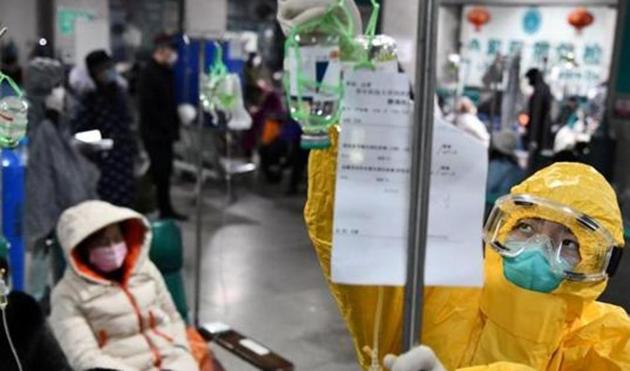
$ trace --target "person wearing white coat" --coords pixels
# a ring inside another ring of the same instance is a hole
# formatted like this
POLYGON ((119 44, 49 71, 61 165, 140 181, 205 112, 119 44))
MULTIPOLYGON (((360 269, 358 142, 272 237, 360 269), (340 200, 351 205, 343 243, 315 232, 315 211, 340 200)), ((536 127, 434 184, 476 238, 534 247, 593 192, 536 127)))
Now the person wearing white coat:
POLYGON ((458 115, 455 121, 455 125, 483 143, 486 148, 488 148, 490 144, 490 135, 485 125, 477 116, 477 109, 471 100, 466 97, 461 97, 457 106, 458 115))
POLYGON ((54 333, 73 368, 77 370, 110 369, 123 371, 162 370, 191 371, 200 369, 191 353, 183 321, 178 313, 160 272, 148 258, 148 252, 152 237, 147 220, 136 212, 126 208, 117 207, 102 201, 86 201, 65 211, 61 216, 57 226, 57 234, 69 265, 64 276, 52 293, 52 311, 50 321, 54 333))

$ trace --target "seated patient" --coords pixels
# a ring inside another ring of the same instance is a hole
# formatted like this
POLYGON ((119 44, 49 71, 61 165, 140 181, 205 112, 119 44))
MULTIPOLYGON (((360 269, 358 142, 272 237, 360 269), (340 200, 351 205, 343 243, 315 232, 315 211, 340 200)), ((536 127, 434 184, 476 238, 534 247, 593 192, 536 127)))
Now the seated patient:
POLYGON ((57 227, 57 234, 70 267, 54 290, 52 296, 52 312, 50 322, 54 332, 72 367, 77 370, 98 369, 129 370, 172 370, 183 371, 200 369, 190 351, 184 323, 177 311, 160 273, 148 257, 151 235, 147 220, 137 213, 129 209, 117 207, 103 201, 87 201, 65 211, 60 218, 57 227))

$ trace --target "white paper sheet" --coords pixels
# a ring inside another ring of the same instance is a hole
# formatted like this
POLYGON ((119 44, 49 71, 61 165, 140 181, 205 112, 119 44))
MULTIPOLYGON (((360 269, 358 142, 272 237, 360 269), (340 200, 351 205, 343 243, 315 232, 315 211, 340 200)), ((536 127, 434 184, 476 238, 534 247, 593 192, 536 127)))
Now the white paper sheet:
MULTIPOLYGON (((345 92, 339 149, 333 232, 332 279, 336 283, 371 285, 404 285, 406 273, 407 229, 411 157, 410 144, 413 106, 409 99, 409 79, 403 74, 387 72, 351 71, 344 75, 345 92)), ((440 121, 435 124, 429 219, 429 240, 427 251, 425 278, 427 285, 480 286, 482 282, 482 262, 481 233, 487 166, 486 150, 482 145, 451 125, 440 121)))

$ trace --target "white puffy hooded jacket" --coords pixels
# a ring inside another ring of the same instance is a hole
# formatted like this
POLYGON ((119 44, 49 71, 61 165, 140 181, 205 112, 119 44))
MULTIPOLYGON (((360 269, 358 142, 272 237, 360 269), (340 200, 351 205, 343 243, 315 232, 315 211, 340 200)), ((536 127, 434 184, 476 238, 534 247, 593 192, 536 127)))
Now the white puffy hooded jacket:
POLYGON ((87 201, 65 211, 60 218, 57 228, 57 234, 66 256, 69 266, 63 278, 55 288, 52 295, 51 327, 71 365, 77 371, 98 368, 126 371, 151 370, 175 370, 179 371, 198 370, 198 366, 190 352, 184 324, 175 307, 160 272, 148 258, 148 252, 152 237, 147 220, 139 214, 129 209, 117 207, 103 201, 87 201), (107 280, 93 271, 78 258, 77 246, 95 231, 119 222, 128 248, 128 254, 124 263, 124 275, 120 283, 107 280))

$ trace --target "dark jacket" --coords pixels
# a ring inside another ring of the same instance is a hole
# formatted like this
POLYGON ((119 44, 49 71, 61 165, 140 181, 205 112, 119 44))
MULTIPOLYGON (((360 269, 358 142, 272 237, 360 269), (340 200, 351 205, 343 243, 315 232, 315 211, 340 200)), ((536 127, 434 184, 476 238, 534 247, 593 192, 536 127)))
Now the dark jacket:
MULTIPOLYGON (((6 309, 7 322, 12 340, 24 371, 72 371, 60 347, 46 323, 45 318, 37 302, 30 296, 24 293, 13 291, 8 296, 8 305, 6 309)), ((18 368, 7 340, 3 323, 0 320, 0 369, 4 371, 17 371, 18 368)))
POLYGON ((60 118, 56 120, 49 118, 37 123, 31 133, 29 144, 29 158, 26 175, 26 193, 24 222, 29 240, 29 246, 37 240, 43 238, 53 230, 61 213, 67 208, 85 200, 97 198, 97 185, 100 175, 96 167, 85 158, 74 144, 69 124, 60 118))
POLYGON ((553 98, 549 87, 545 82, 540 79, 536 83, 534 87, 534 93, 530 98, 528 107, 530 119, 529 129, 526 136, 526 141, 529 143, 536 142, 538 150, 549 149, 553 148, 554 137, 551 128, 551 106, 553 98))
POLYGON ((113 139, 115 145, 111 150, 100 152, 92 159, 99 169, 101 174, 98 185, 98 196, 103 200, 119 206, 129 207, 133 205, 135 195, 134 160, 137 150, 135 138, 131 129, 131 116, 127 105, 126 92, 119 87, 103 88, 89 92, 82 97, 80 106, 75 114, 72 125, 76 132, 96 129, 101 131, 103 138, 113 139))
POLYGON ((161 65, 151 59, 141 73, 138 88, 138 94, 140 118, 140 127, 141 135, 145 143, 150 142, 173 142, 179 140, 179 123, 175 93, 174 73, 172 69, 161 65))

